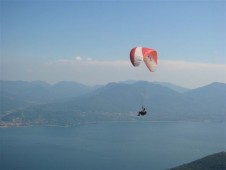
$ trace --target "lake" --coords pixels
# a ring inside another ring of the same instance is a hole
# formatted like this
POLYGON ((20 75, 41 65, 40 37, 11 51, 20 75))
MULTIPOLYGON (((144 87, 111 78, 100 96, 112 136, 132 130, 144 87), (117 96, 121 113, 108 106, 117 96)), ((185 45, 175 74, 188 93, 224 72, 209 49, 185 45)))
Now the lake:
POLYGON ((205 156, 211 154, 222 151, 226 151, 226 122, 143 122, 138 121, 134 122, 108 122, 83 124, 72 127, 31 127, 9 128, 0 128, 0 169, 3 170, 93 170, 162 170, 186 163, 205 156))

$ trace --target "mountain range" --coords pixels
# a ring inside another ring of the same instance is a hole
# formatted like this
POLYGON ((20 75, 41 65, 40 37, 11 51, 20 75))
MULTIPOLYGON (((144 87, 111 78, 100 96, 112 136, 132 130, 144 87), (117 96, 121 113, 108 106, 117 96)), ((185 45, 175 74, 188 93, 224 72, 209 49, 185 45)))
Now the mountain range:
POLYGON ((109 121, 132 121, 136 120, 155 121, 226 121, 226 84, 222 83, 214 83, 195 89, 188 89, 168 83, 137 81, 113 82, 106 85, 94 86, 88 86, 74 82, 60 82, 52 85, 41 81, 28 82, 22 81, 6 81, 0 80, 1 87, 0 92, 0 125, 32 125, 36 124, 47 125, 71 125, 84 122, 109 121), (137 116, 137 113, 143 104, 148 112, 147 116, 137 116))

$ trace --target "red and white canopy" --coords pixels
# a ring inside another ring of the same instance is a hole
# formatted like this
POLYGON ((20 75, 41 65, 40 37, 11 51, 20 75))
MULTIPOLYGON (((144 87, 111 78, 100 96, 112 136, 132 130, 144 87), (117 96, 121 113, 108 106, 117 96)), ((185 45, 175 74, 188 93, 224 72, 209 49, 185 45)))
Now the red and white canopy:
POLYGON ((152 72, 154 72, 156 68, 157 64, 158 57, 157 56, 157 51, 153 49, 149 48, 140 47, 136 47, 132 49, 131 48, 130 54, 130 58, 131 62, 135 67, 139 66, 142 61, 144 61, 144 62, 149 70, 152 72))

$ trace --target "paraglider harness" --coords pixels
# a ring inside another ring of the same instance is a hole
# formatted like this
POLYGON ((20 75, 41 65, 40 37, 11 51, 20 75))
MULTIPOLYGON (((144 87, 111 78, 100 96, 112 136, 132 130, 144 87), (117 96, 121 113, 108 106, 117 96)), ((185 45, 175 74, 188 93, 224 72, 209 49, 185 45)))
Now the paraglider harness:
POLYGON ((138 112, 138 116, 141 116, 139 115, 143 116, 147 114, 147 112, 143 106, 142 105, 142 110, 138 112))

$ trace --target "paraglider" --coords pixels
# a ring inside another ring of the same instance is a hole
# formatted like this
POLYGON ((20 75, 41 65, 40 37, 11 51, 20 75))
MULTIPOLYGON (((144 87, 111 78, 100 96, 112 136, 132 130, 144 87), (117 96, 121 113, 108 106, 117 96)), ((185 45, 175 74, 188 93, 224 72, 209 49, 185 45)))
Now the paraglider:
MULTIPOLYGON (((141 62, 145 61, 144 62, 150 72, 154 72, 156 69, 157 64, 158 60, 157 51, 154 49, 142 47, 134 47, 136 48, 132 48, 130 52, 130 60, 133 66, 136 67, 140 66, 141 62)), ((138 116, 142 115, 143 116, 147 114, 147 112, 143 106, 142 105, 142 109, 138 114, 138 116)))
POLYGON ((143 106, 142 105, 142 110, 138 112, 138 116, 142 115, 142 116, 146 115, 147 112, 143 106))

